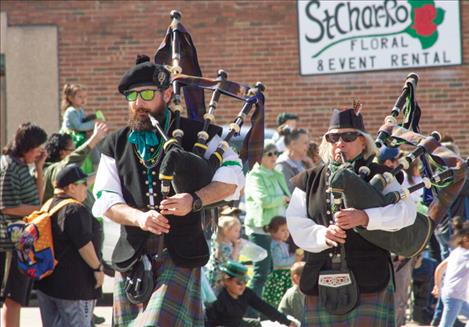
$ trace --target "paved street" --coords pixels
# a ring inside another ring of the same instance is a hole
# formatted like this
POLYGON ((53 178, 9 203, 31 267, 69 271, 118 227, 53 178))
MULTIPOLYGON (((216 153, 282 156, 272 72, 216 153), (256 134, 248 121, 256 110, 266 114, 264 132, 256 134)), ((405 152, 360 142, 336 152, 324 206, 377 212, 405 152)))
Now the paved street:
MULTIPOLYGON (((32 301, 32 307, 22 309, 21 314, 21 322, 20 327, 40 327, 42 326, 39 309, 37 306, 37 302, 32 301)), ((94 313, 106 319, 105 323, 97 326, 107 327, 111 327, 112 311, 112 306, 97 306, 94 313)), ((113 279, 106 276, 105 279, 103 289, 107 302, 111 302, 109 301, 112 296, 113 286, 113 279)), ((280 325, 268 322, 263 323, 263 327, 269 327, 280 326, 280 325)), ((405 327, 414 327, 419 325, 412 323, 408 323, 405 327)))
MULTIPOLYGON (((32 301, 33 307, 24 308, 21 312, 21 322, 20 327, 40 327, 42 326, 39 309, 37 306, 37 302, 32 301)), ((105 317, 106 321, 105 323, 97 326, 107 327, 111 327, 112 311, 112 306, 99 306, 95 308, 95 313, 99 316, 105 317)), ((113 284, 113 279, 106 276, 104 282, 103 291, 107 299, 112 296, 113 284)), ((263 327, 267 327, 280 326, 280 325, 268 322, 263 323, 263 327)), ((405 325, 408 326, 419 326, 413 323, 405 325)))
MULTIPOLYGON (((22 310, 21 319, 21 327, 42 327, 39 310, 36 306, 33 308, 26 308, 22 310)), ((111 323, 112 307, 100 307, 98 306, 94 312, 99 316, 106 317, 106 323, 97 326, 107 327, 111 327, 111 323)), ((282 326, 280 325, 268 322, 263 323, 263 327, 267 327, 282 326)), ((418 325, 410 323, 405 326, 407 327, 413 327, 418 325)))

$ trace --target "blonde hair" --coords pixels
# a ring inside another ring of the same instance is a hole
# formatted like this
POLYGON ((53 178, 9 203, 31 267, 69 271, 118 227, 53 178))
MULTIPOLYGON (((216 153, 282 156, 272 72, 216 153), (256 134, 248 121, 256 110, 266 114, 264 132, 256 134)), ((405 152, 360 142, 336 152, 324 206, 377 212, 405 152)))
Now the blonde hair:
POLYGON ((304 261, 298 261, 300 262, 296 262, 291 266, 290 270, 291 276, 292 277, 295 275, 299 275, 300 277, 304 269, 305 263, 304 261))
MULTIPOLYGON (((357 132, 361 134, 365 139, 365 148, 362 154, 365 160, 374 155, 375 157, 378 153, 378 150, 371 136, 367 133, 357 130, 357 132)), ((325 163, 333 161, 332 148, 332 143, 327 142, 324 135, 322 139, 321 143, 319 147, 319 155, 323 161, 325 163)))
POLYGON ((241 221, 240 223, 239 219, 234 216, 220 216, 218 219, 218 227, 217 232, 216 239, 218 242, 223 241, 225 231, 231 229, 236 226, 241 226, 241 221))
POLYGON ((80 91, 84 90, 83 86, 79 84, 67 84, 69 83, 65 84, 62 93, 61 110, 62 114, 63 114, 67 108, 73 105, 70 100, 70 98, 72 98, 80 91))

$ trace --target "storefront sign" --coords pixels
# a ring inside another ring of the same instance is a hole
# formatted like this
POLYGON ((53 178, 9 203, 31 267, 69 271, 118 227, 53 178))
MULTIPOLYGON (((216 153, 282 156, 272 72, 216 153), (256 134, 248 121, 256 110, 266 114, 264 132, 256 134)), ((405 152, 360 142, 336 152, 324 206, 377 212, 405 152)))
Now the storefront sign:
POLYGON ((301 74, 325 74, 420 67, 453 65, 462 64, 460 16, 459 0, 398 0, 350 1, 298 0, 300 58, 301 74))

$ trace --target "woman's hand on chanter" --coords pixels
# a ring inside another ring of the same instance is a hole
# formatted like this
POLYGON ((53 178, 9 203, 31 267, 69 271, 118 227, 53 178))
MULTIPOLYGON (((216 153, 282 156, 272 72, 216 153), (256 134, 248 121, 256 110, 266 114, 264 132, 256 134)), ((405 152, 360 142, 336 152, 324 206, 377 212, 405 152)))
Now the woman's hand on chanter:
POLYGON ((369 218, 365 211, 357 209, 351 208, 342 209, 335 214, 335 221, 338 226, 344 230, 350 229, 355 227, 360 226, 366 227, 368 224, 369 218))

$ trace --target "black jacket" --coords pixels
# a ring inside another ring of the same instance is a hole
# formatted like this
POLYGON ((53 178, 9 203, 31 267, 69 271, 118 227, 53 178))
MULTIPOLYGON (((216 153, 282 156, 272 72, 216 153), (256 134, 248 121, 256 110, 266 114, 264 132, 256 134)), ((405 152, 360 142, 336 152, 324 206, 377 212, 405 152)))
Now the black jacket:
POLYGON ((221 326, 235 327, 240 326, 243 317, 248 307, 251 307, 266 316, 272 321, 277 321, 285 325, 289 325, 292 322, 283 314, 257 296, 251 289, 246 288, 244 293, 237 299, 231 297, 224 287, 220 293, 216 301, 209 305, 206 311, 206 327, 221 326))

